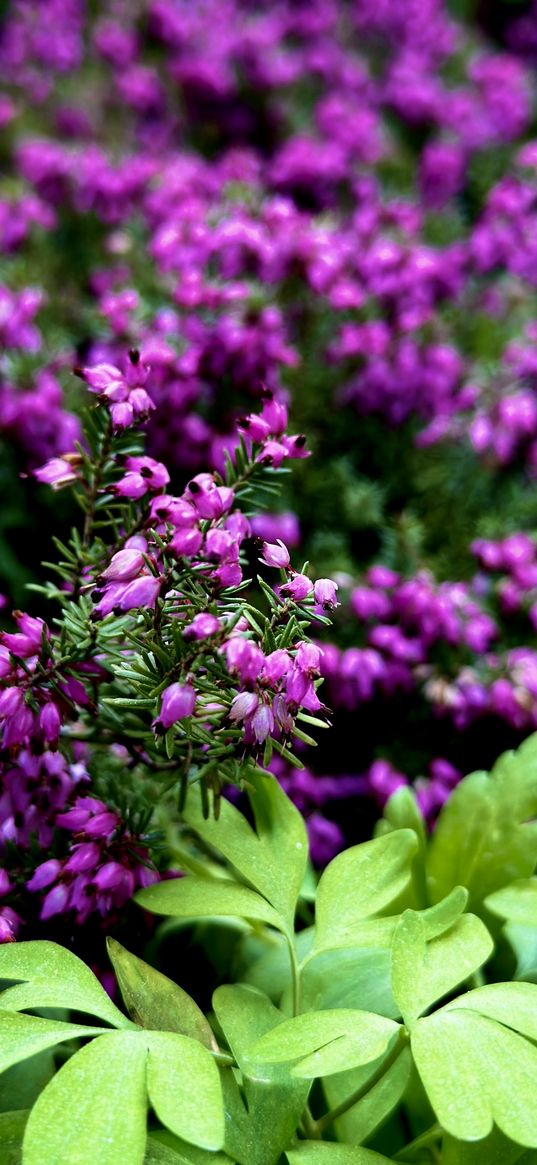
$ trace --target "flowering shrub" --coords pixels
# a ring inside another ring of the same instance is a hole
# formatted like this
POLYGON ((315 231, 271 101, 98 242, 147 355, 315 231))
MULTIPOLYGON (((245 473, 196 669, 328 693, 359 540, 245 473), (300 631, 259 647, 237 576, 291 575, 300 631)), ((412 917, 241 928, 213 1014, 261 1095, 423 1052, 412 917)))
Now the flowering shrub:
POLYGON ((56 572, 60 579, 41 590, 62 609, 52 631, 44 620, 16 611, 16 632, 0 632, 0 718, 3 752, 0 833, 5 864, 1 888, 0 938, 10 942, 20 930, 20 892, 38 896, 41 921, 64 914, 82 926, 93 912, 113 921, 136 889, 159 878, 151 846, 152 802, 159 797, 170 819, 174 801, 182 811, 191 785, 200 789, 204 812, 218 816, 221 795, 229 786, 244 789, 257 765, 268 766, 275 751, 285 763, 300 764, 291 751, 293 739, 313 744, 304 727, 323 723, 325 709, 317 694, 322 650, 303 636, 309 622, 337 606, 337 583, 293 571, 286 544, 259 541, 260 562, 281 577, 278 588, 259 578, 266 613, 253 603, 244 574, 246 544, 256 547, 247 513, 253 502, 274 490, 273 478, 284 460, 307 456, 302 437, 288 436, 286 407, 268 395, 261 410, 241 422, 245 433, 223 477, 216 473, 195 474, 180 496, 166 493, 170 475, 164 465, 143 454, 135 424, 153 408, 149 369, 132 350, 123 371, 109 364, 86 367, 80 373, 99 403, 88 415, 87 442, 35 470, 36 478, 56 490, 71 486, 84 512, 82 533, 74 529, 56 572), (129 782, 123 790, 115 777, 114 762, 128 766, 129 782), (41 850, 55 855, 39 861, 41 850))

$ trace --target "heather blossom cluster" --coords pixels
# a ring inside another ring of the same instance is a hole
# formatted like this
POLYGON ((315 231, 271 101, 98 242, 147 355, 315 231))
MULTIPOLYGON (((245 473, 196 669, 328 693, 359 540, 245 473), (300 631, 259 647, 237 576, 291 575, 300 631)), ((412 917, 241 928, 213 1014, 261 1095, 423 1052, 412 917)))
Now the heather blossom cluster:
POLYGON ((46 593, 62 605, 59 633, 50 629, 42 619, 15 611, 16 630, 0 632, 0 722, 2 727, 0 842, 7 872, 2 883, 1 938, 11 942, 24 920, 24 912, 35 894, 42 923, 66 915, 82 927, 93 914, 109 925, 137 890, 160 877, 150 839, 151 812, 131 805, 125 817, 118 800, 99 793, 93 774, 93 747, 105 746, 110 756, 123 757, 135 772, 168 775, 165 791, 178 790, 183 805, 191 785, 199 786, 206 811, 212 793, 214 813, 227 785, 243 786, 250 764, 270 764, 273 749, 289 764, 293 737, 313 743, 300 726, 301 720, 324 724, 326 709, 318 695, 322 650, 303 636, 310 619, 326 622, 326 613, 337 608, 337 584, 329 579, 311 580, 291 567, 289 550, 280 539, 275 544, 253 537, 249 519, 241 504, 271 488, 269 479, 286 459, 307 457, 304 438, 287 434, 287 409, 268 392, 260 411, 239 422, 243 436, 228 452, 226 476, 208 472, 195 475, 180 496, 166 492, 170 481, 167 467, 141 452, 131 452, 138 428, 153 407, 150 366, 132 349, 121 369, 106 363, 79 369, 97 403, 85 443, 35 470, 36 480, 56 490, 74 487, 85 513, 82 540, 74 535, 59 568, 60 588, 51 583, 46 593), (280 586, 262 580, 269 614, 256 610, 244 575, 245 543, 258 548, 263 567, 279 570, 280 586), (54 854, 36 862, 36 855, 54 854))

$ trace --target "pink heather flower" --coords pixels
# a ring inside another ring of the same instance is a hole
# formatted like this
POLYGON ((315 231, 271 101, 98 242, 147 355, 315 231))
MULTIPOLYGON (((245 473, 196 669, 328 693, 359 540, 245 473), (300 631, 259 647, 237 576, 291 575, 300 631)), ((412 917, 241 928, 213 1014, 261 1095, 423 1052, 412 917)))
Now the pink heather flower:
POLYGON ((150 457, 145 456, 135 457, 127 457, 126 464, 127 472, 123 478, 114 485, 114 491, 117 495, 137 500, 150 490, 159 490, 164 488, 170 479, 169 474, 165 466, 150 457))
POLYGON ((292 662, 288 652, 283 649, 276 649, 265 658, 261 674, 261 679, 269 684, 273 687, 291 668, 292 662))
POLYGON ((67 909, 70 896, 70 888, 63 883, 59 883, 50 890, 48 894, 44 898, 40 913, 40 919, 44 921, 57 914, 62 913, 67 909))
POLYGON ((162 576, 144 575, 130 582, 119 599, 115 604, 115 608, 122 612, 127 612, 138 607, 142 607, 150 609, 154 607, 159 593, 162 582, 162 576))
POLYGON ((289 568, 290 562, 290 557, 288 549, 279 538, 276 543, 264 542, 262 553, 259 560, 268 566, 285 569, 289 568))
POLYGON ((232 702, 229 714, 230 719, 237 722, 245 719, 253 715, 257 708, 259 701, 258 697, 255 693, 249 692, 242 692, 235 696, 232 702))
POLYGON ((227 666, 230 672, 239 676, 242 683, 255 682, 265 661, 265 657, 261 649, 249 640, 239 635, 233 635, 224 646, 224 651, 226 656, 227 666))
POLYGON ((39 730, 44 740, 51 745, 57 743, 59 737, 61 725, 61 716, 58 707, 54 702, 50 701, 45 704, 41 709, 39 715, 39 730))
POLYGON ((130 427, 133 423, 135 414, 132 405, 127 401, 114 403, 111 405, 110 412, 113 427, 116 432, 121 432, 130 427))
POLYGON ((199 551, 203 542, 203 536, 198 527, 192 528, 182 528, 177 530, 168 544, 168 548, 172 553, 178 557, 190 557, 196 555, 199 551))
POLYGON ((46 888, 56 881, 61 871, 62 867, 61 862, 56 859, 50 859, 37 866, 32 876, 26 884, 28 890, 32 892, 41 890, 46 888))
POLYGON ((323 653, 321 649, 316 644, 303 641, 298 644, 295 656, 295 662, 296 666, 309 675, 318 674, 323 653))
POLYGON ((314 588, 312 583, 305 575, 297 573, 285 584, 280 588, 282 593, 287 593, 295 601, 300 602, 311 594, 314 588))
POLYGON ((18 927, 19 920, 16 914, 8 908, 2 908, 0 912, 0 944, 16 941, 16 934, 18 927))
POLYGON ((168 686, 162 693, 161 709, 158 717, 153 723, 153 728, 159 732, 164 732, 179 720, 191 716, 194 710, 196 699, 196 695, 194 689, 190 683, 183 683, 175 682, 168 686))
MULTIPOLYGON (((56 491, 68 486, 77 480, 77 474, 73 467, 73 463, 65 458, 61 457, 57 457, 49 460, 42 466, 33 471, 33 475, 40 482, 51 486, 56 491)), ((71 460, 75 462, 75 455, 71 460)))
POLYGON ((12 887, 7 873, 4 869, 0 868, 0 898, 6 896, 10 891, 12 887))
POLYGON ((220 631, 221 627, 219 619, 208 612, 202 612, 197 614, 188 626, 184 628, 183 635, 185 639, 203 639, 220 631))
POLYGON ((336 593, 338 589, 338 584, 329 579, 318 579, 314 585, 314 594, 315 602, 319 604, 326 610, 331 610, 339 606, 336 593))
POLYGON ((145 564, 143 555, 140 550, 134 549, 123 549, 113 555, 108 566, 102 575, 102 578, 111 581, 129 582, 136 578, 145 564))
POLYGON ((96 867, 100 859, 101 851, 97 842, 81 842, 73 847, 71 853, 64 866, 65 871, 68 871, 74 874, 84 873, 96 867))
POLYGON ((264 703, 259 705, 250 720, 250 724, 256 741, 259 745, 264 742, 274 729, 274 715, 270 706, 264 703))

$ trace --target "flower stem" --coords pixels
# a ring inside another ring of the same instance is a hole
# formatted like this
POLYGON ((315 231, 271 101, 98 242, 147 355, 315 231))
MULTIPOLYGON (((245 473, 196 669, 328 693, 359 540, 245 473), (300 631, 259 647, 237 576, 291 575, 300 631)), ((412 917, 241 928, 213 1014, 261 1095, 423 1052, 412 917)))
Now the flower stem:
POLYGON ((406 1030, 401 1028, 391 1050, 378 1066, 374 1073, 348 1097, 325 1115, 315 1122, 316 1135, 320 1137, 332 1123, 362 1099, 366 1094, 370 1092, 389 1070, 401 1053, 408 1039, 406 1030))

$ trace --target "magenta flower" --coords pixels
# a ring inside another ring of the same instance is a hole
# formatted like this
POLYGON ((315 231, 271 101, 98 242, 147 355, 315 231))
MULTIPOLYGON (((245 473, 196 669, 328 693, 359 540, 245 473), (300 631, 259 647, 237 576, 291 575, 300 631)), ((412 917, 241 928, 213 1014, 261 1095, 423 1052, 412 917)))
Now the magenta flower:
POLYGON ((264 542, 262 553, 259 560, 268 566, 285 569, 289 568, 290 562, 290 557, 288 549, 279 538, 276 543, 264 542))
POLYGON ((190 683, 183 683, 175 682, 168 686, 162 693, 160 714, 153 722, 153 728, 160 733, 164 732, 178 721, 192 715, 195 706, 196 696, 194 689, 190 683))

